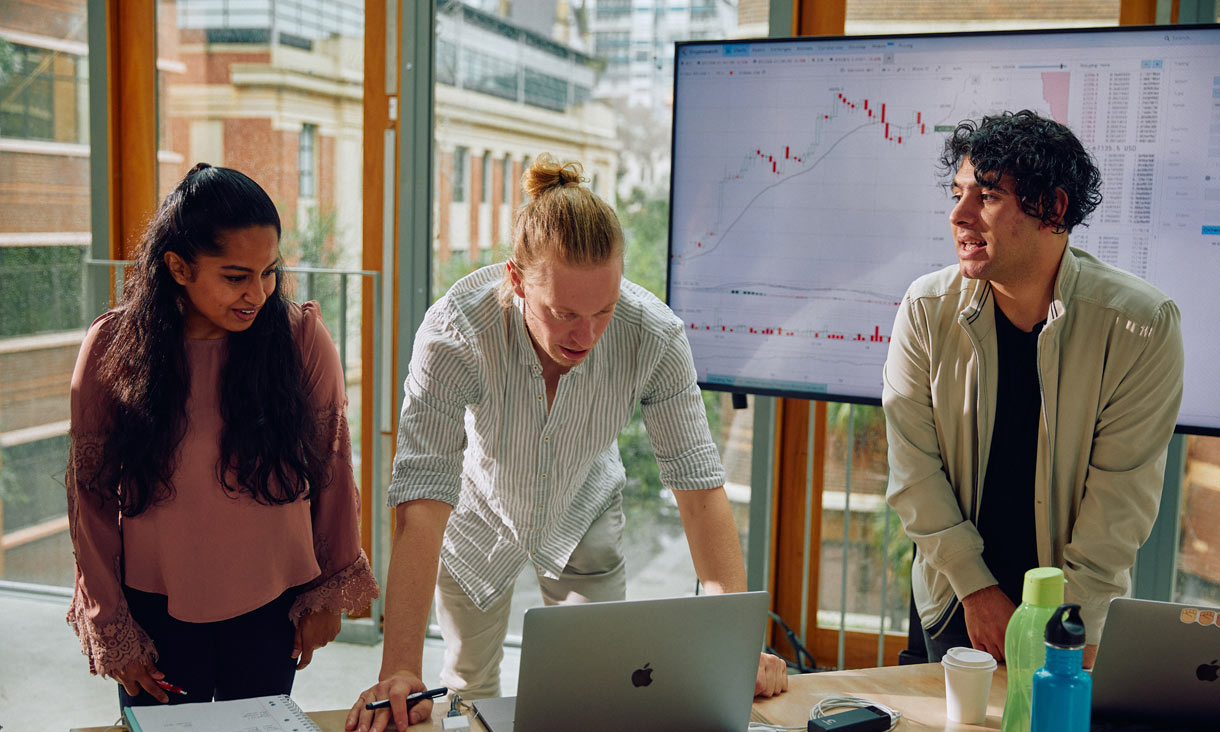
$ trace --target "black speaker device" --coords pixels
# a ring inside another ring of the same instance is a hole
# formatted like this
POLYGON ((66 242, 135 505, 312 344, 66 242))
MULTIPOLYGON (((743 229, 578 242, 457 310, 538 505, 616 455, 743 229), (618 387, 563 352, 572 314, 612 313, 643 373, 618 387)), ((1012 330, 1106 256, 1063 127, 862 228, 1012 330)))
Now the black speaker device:
POLYGON ((808 732, 884 732, 890 728, 893 722, 889 714, 872 705, 809 720, 807 728, 808 732))

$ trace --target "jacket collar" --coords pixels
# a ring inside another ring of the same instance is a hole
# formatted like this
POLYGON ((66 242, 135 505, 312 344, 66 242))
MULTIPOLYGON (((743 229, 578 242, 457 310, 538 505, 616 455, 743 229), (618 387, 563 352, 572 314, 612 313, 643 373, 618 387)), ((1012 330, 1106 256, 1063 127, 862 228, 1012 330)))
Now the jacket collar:
MULTIPOLYGON (((1080 272, 1080 263, 1071 246, 1066 246, 1059 264, 1047 317, 1048 325, 1066 312, 1080 272)), ((986 280, 970 280, 967 286, 968 303, 959 315, 962 320, 985 331, 992 319, 982 317, 990 314, 994 305, 994 296, 990 282, 986 280)))
POLYGON ((1048 315, 1048 324, 1065 313, 1076 285, 1080 270, 1080 263, 1069 243, 1064 250, 1057 274, 1048 315))

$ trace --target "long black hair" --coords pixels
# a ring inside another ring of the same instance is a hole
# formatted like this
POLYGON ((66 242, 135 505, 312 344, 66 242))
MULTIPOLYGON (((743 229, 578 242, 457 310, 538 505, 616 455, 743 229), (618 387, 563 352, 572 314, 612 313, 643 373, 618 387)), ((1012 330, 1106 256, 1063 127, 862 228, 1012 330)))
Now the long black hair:
POLYGON ((1053 227, 1055 233, 1069 232, 1083 221, 1102 201, 1100 172, 1092 158, 1078 139, 1066 126, 1027 110, 983 117, 980 124, 963 120, 946 140, 939 162, 944 175, 951 182, 964 158, 969 158, 975 170, 976 181, 981 185, 997 185, 1003 176, 1011 176, 1015 182, 1014 191, 1024 212, 1053 227), (1056 192, 1060 188, 1067 196, 1067 207, 1061 218, 1055 214, 1056 192))
MULTIPOLYGON (((185 350, 185 293, 171 275, 164 256, 172 251, 192 267, 199 256, 221 256, 217 233, 255 226, 273 226, 280 236, 280 217, 271 199, 257 183, 238 171, 199 163, 168 194, 143 235, 137 260, 127 279, 110 344, 101 359, 99 377, 109 394, 112 418, 103 449, 103 477, 88 487, 102 498, 118 498, 123 516, 135 516, 174 493, 172 478, 187 419, 185 407, 191 385, 185 350)), ((277 275, 275 287, 248 330, 227 333, 227 359, 220 376, 222 431, 217 477, 226 493, 248 492, 255 500, 268 504, 288 503, 312 494, 324 483, 322 451, 315 443, 316 421, 311 417, 302 378, 302 360, 294 339, 282 277, 277 275)))

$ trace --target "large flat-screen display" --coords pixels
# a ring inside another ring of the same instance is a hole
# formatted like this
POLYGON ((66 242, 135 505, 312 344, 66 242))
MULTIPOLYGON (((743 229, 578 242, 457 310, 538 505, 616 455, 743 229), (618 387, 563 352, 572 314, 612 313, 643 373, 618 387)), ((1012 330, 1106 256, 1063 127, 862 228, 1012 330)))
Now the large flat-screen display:
POLYGON ((947 216, 952 202, 935 165, 946 136, 960 121, 1027 108, 1069 125, 1093 154, 1104 178, 1102 205, 1070 236, 1070 244, 1149 281, 1173 297, 1182 309, 1187 371, 1179 430, 1220 433, 1220 25, 1050 31, 683 42, 676 49, 668 300, 686 323, 701 385, 713 389, 879 403, 889 335, 900 299, 914 278, 956 262, 947 216))

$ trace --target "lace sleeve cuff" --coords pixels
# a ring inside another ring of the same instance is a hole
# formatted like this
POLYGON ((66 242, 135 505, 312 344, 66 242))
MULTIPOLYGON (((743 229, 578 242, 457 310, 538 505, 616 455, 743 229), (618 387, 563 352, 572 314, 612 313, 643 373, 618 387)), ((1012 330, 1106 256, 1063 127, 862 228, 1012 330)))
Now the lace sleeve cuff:
POLYGON ((289 613, 290 617, 295 625, 304 614, 321 610, 333 612, 354 612, 365 609, 370 602, 379 595, 379 589, 366 554, 361 550, 357 559, 348 566, 297 597, 289 613))
POLYGON ((157 652, 151 638, 133 619, 125 601, 121 603, 113 621, 99 626, 89 615, 86 605, 78 590, 69 608, 66 619, 73 628, 80 640, 82 652, 88 659, 91 674, 106 676, 124 668, 132 661, 151 661, 157 659, 157 652))

